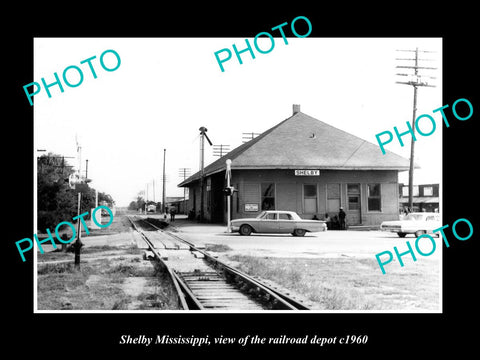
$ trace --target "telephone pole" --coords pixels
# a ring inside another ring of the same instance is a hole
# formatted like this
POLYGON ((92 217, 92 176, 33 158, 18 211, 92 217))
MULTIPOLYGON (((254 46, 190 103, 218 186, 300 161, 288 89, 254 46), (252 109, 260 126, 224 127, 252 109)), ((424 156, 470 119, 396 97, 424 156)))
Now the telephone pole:
POLYGON ((436 70, 436 67, 419 66, 419 60, 424 61, 432 61, 432 59, 419 59, 419 53, 434 53, 431 51, 421 51, 417 48, 414 50, 396 50, 402 52, 414 53, 414 58, 396 58, 396 60, 409 61, 414 61, 413 65, 399 65, 395 68, 405 69, 401 71, 407 71, 407 73, 397 73, 396 75, 404 77, 405 81, 397 81, 395 83, 413 86, 414 91, 413 106, 412 127, 413 133, 411 143, 409 174, 409 206, 411 212, 413 209, 413 183, 414 161, 414 143, 415 125, 417 105, 417 93, 418 87, 436 87, 430 84, 425 80, 436 79, 436 77, 428 75, 420 75, 418 70, 436 70), (408 73, 409 69, 413 69, 413 73, 408 73))
POLYGON ((162 213, 165 213, 165 209, 166 193, 166 183, 165 168, 166 150, 165 148, 164 150, 163 169, 163 180, 162 178, 163 183, 162 200, 162 213))
POLYGON ((201 173, 200 182, 200 222, 204 222, 204 176, 205 178, 204 171, 204 139, 206 138, 211 147, 212 143, 206 134, 207 130, 207 128, 203 126, 199 128, 200 134, 200 175, 201 173))
MULTIPOLYGON (((183 180, 184 182, 188 175, 189 177, 191 173, 191 169, 189 168, 179 168, 179 176, 183 178, 183 180)), ((184 187, 184 194, 183 198, 184 210, 184 214, 187 214, 186 203, 186 187, 184 187)))
POLYGON ((213 145, 213 155, 221 157, 226 154, 230 151, 230 145, 220 144, 218 145, 213 145))
POLYGON ((155 202, 155 179, 151 180, 153 181, 153 202, 155 202))
MULTIPOLYGON (((231 194, 227 194, 227 232, 230 233, 232 232, 231 227, 231 195, 234 195, 230 193, 231 194)), ((231 189, 231 168, 232 160, 227 158, 226 163, 226 187, 227 189, 231 189)))

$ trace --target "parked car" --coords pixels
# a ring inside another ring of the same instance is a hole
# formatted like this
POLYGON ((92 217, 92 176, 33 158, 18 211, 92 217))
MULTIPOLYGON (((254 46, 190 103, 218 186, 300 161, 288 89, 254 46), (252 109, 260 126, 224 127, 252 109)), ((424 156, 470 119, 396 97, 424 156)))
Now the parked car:
POLYGON ((263 211, 255 218, 250 218, 236 219, 231 221, 231 228, 233 232, 238 232, 242 235, 249 235, 252 233, 290 233, 294 236, 304 236, 306 232, 317 232, 326 231, 327 227, 325 221, 317 220, 303 220, 297 213, 290 211, 279 211, 263 211))
MULTIPOLYGON (((400 220, 392 221, 385 221, 381 223, 380 230, 390 232, 395 232, 400 237, 404 237, 408 234, 414 234, 416 238, 422 234, 433 233, 432 230, 442 227, 439 213, 425 212, 419 212, 417 213, 411 213, 407 215, 400 220)), ((437 232, 437 236, 439 236, 437 232)))

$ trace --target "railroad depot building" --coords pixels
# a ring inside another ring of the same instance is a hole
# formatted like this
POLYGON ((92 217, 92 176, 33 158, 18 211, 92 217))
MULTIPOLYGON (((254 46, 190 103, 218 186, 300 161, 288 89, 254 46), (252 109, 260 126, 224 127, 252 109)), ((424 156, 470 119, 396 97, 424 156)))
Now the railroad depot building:
MULTIPOLYGON (((399 195, 398 172, 409 170, 409 160, 388 151, 384 156, 379 147, 353 135, 300 112, 300 105, 293 105, 293 115, 248 142, 243 144, 204 168, 203 195, 204 221, 227 223, 227 201, 223 190, 226 185, 226 159, 232 159, 231 184, 239 192, 234 192, 231 203, 232 219, 257 216, 262 210, 288 210, 297 212, 302 218, 311 219, 315 216, 319 219, 324 219, 326 213, 331 217, 337 215, 341 205, 346 211, 348 225, 377 225, 386 220, 398 219, 399 209, 399 195)), ((189 198, 186 206, 189 211, 193 210, 198 218, 201 204, 200 195, 201 172, 199 172, 181 182, 178 187, 189 187, 189 198)))

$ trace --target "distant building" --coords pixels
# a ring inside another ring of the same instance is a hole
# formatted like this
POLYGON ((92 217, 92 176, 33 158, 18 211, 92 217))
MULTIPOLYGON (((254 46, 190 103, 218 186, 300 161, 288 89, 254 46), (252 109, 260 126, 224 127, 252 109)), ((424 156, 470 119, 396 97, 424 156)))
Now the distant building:
MULTIPOLYGON (((413 207, 412 211, 419 212, 425 211, 428 212, 435 212, 435 210, 439 211, 439 184, 423 184, 419 185, 413 185, 413 207)), ((399 201, 400 211, 409 206, 409 189, 408 184, 399 183, 399 192, 400 196, 399 201)))
POLYGON ((181 197, 166 197, 166 202, 165 200, 166 206, 166 207, 171 208, 173 205, 175 208, 177 213, 180 214, 186 214, 185 207, 184 199, 183 196, 181 197))
MULTIPOLYGON (((409 160, 388 151, 384 156, 379 147, 353 135, 300 112, 300 105, 293 105, 293 115, 251 140, 234 149, 224 156, 204 168, 204 217, 206 221, 227 223, 226 198, 223 191, 226 184, 226 159, 232 159, 232 184, 238 191, 232 196, 231 207, 232 219, 244 217, 254 217, 263 210, 274 209, 295 211, 303 218, 311 219, 315 216, 322 220, 327 212, 330 217, 338 214, 340 206, 345 209, 348 225, 376 225, 385 220, 398 219, 399 199, 398 172, 409 170, 409 160)), ((200 212, 200 171, 178 185, 189 189, 188 211, 193 211, 197 217, 200 212)))

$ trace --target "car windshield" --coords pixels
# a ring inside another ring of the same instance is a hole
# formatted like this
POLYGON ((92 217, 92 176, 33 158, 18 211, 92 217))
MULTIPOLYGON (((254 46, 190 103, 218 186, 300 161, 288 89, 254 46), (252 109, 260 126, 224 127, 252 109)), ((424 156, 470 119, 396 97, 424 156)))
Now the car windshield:
POLYGON ((260 219, 261 219, 265 217, 266 213, 266 211, 263 211, 255 218, 260 219))
POLYGON ((413 214, 411 213, 406 216, 405 216, 403 220, 405 220, 418 221, 423 220, 423 214, 413 214))

